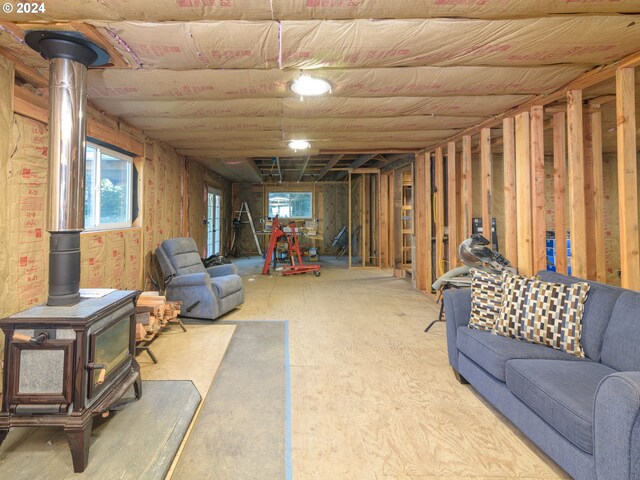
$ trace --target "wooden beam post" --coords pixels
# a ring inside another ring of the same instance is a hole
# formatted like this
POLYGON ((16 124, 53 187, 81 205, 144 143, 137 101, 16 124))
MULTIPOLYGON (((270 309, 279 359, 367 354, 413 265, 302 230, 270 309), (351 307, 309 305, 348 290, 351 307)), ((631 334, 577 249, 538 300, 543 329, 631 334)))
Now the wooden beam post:
POLYGON ((480 152, 482 187, 481 195, 483 235, 491 242, 492 240, 492 214, 491 210, 492 194, 492 182, 491 133, 490 128, 483 128, 480 133, 480 152))
POLYGON ((532 247, 534 271, 546 270, 546 236, 545 195, 544 197, 545 185, 544 146, 544 131, 543 106, 536 106, 531 108, 531 157, 532 181, 531 185, 532 203, 532 220, 533 240, 532 247))
POLYGON ((527 275, 534 275, 534 268, 532 254, 532 224, 531 217, 532 211, 531 198, 531 161, 530 120, 528 112, 523 112, 515 117, 516 167, 516 214, 518 241, 517 266, 520 274, 527 275))
POLYGON ((595 104, 591 104, 593 111, 590 115, 591 131, 592 161, 592 175, 593 199, 594 217, 595 255, 596 281, 604 283, 606 282, 605 228, 604 215, 604 198, 603 157, 602 134, 602 116, 600 105, 595 104))
POLYGON ((584 161, 582 95, 582 90, 572 90, 567 93, 568 149, 569 210, 570 216, 571 262, 572 275, 581 278, 587 278, 587 267, 586 258, 587 254, 586 233, 586 216, 584 186, 584 161))
POLYGON ((556 255, 556 270, 558 273, 567 274, 567 246, 566 235, 567 231, 566 224, 566 184, 567 180, 566 167, 566 116, 564 112, 560 112, 553 115, 553 147, 554 169, 554 201, 555 223, 554 227, 556 247, 555 251, 556 255))
POLYGON ((389 268, 389 234, 390 230, 389 217, 389 174, 380 174, 379 191, 379 220, 380 252, 380 268, 389 268))
POLYGON ((635 103, 635 73, 633 68, 619 68, 616 73, 616 87, 618 182, 620 238, 621 278, 622 287, 631 289, 640 290, 640 262, 639 258, 640 245, 638 225, 637 159, 635 103))
POLYGON ((436 239, 435 243, 436 255, 436 277, 439 277, 445 273, 444 260, 444 176, 443 153, 442 148, 437 148, 435 156, 435 171, 436 193, 436 217, 435 221, 436 225, 436 239))
POLYGON ((427 202, 426 199, 430 194, 425 185, 426 171, 428 167, 427 162, 426 153, 417 154, 415 161, 414 180, 414 217, 415 223, 414 230, 416 250, 415 258, 416 262, 415 268, 416 274, 416 288, 421 291, 426 291, 429 284, 427 274, 427 263, 431 263, 427 256, 427 242, 428 238, 427 231, 430 224, 428 220, 427 202))
POLYGON ((462 159, 463 193, 462 197, 463 207, 463 214, 464 220, 463 222, 465 235, 468 237, 472 235, 472 207, 473 203, 472 190, 472 144, 470 135, 462 136, 462 159))
POLYGON ((456 178, 456 142, 450 142, 447 146, 447 170, 448 174, 447 179, 448 186, 447 191, 448 195, 448 236, 449 258, 449 269, 455 268, 459 264, 458 259, 458 246, 459 240, 457 234, 457 215, 456 178))
POLYGON ((503 120, 503 167, 504 201, 504 211, 505 223, 504 227, 505 249, 505 257, 515 264, 517 261, 517 242, 518 244, 516 217, 517 219, 516 204, 516 166, 515 143, 515 121, 513 117, 508 117, 503 120))

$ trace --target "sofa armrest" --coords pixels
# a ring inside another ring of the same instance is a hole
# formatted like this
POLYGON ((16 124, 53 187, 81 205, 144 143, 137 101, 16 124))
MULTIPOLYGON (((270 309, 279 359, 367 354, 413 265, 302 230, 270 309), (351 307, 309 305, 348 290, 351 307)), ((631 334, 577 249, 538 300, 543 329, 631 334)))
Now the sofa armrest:
POLYGON ((201 286, 210 284, 210 277, 206 273, 203 272, 199 273, 195 273, 177 276, 172 278, 170 282, 169 287, 178 287, 197 286, 201 286))
POLYGON ((457 327, 462 326, 467 326, 469 321, 471 308, 471 288, 465 288, 463 289, 446 289, 443 294, 444 310, 446 322, 447 343, 449 362, 456 372, 458 371, 457 327))
POLYGON ((623 479, 640 479, 640 372, 622 372, 609 375, 600 383, 596 392, 594 414, 594 448, 596 475, 598 479, 616 478, 623 479))
POLYGON ((210 277, 216 277, 228 275, 233 274, 237 274, 238 270, 236 265, 232 264, 225 264, 221 265, 217 265, 210 267, 206 269, 210 277))

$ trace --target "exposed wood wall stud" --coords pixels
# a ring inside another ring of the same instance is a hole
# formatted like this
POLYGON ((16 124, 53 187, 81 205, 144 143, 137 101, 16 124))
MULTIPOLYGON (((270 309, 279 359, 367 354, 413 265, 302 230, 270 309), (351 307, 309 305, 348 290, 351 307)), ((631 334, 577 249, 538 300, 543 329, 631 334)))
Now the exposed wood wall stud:
POLYGON ((616 73, 617 146, 618 162, 618 188, 620 235, 621 280, 622 287, 631 289, 640 290, 640 262, 639 258, 640 244, 638 225, 638 206, 636 116, 635 73, 633 68, 619 68, 616 73))
POLYGON ((458 244, 459 242, 457 234, 457 216, 456 179, 456 142, 449 142, 447 148, 447 170, 448 174, 447 178, 448 188, 447 187, 448 199, 447 203, 448 209, 448 236, 449 258, 449 269, 455 268, 458 264, 458 244))
POLYGON ((505 257, 515 264, 517 261, 517 244, 518 240, 517 236, 516 211, 516 167, 515 144, 515 122, 513 117, 503 119, 503 158, 504 208, 504 219, 505 257))
POLYGON ((525 275, 532 275, 534 271, 532 255, 532 228, 531 217, 532 211, 531 198, 531 187, 530 122, 529 113, 525 112, 516 116, 515 122, 516 132, 516 200, 518 244, 517 265, 519 273, 525 275))
POLYGON ((587 270, 586 257, 587 253, 586 236, 586 216, 584 186, 584 160, 582 96, 582 90, 570 90, 567 96, 568 164, 570 228, 571 250, 571 268, 573 277, 587 278, 587 270))
POLYGON ((536 106, 531 108, 531 119, 530 123, 531 131, 531 161, 532 175, 531 179, 532 209, 533 207, 532 218, 533 242, 532 247, 534 271, 546 270, 546 236, 545 203, 545 177, 544 154, 544 131, 543 106, 536 106))
POLYGON ((566 185, 567 181, 566 172, 566 115, 564 112, 554 113, 552 122, 553 126, 553 147, 554 169, 554 203, 555 223, 554 227, 556 244, 556 271, 563 274, 567 274, 567 249, 566 234, 567 230, 566 221, 566 185))
POLYGON ((439 277, 445 273, 444 260, 444 176, 443 153, 442 148, 437 148, 435 156, 435 171, 436 193, 436 206, 435 210, 436 216, 435 220, 436 228, 436 239, 435 243, 436 259, 436 277, 439 277))
POLYGON ((469 237, 472 233, 472 207, 473 203, 472 188, 472 144, 470 135, 462 136, 462 149, 463 195, 463 213, 464 219, 463 221, 465 236, 469 237))
POLYGON ((480 151, 482 187, 481 193, 482 215, 483 234, 490 242, 492 239, 491 225, 492 215, 491 203, 492 201, 492 181, 491 132, 489 128, 483 128, 480 133, 480 151))

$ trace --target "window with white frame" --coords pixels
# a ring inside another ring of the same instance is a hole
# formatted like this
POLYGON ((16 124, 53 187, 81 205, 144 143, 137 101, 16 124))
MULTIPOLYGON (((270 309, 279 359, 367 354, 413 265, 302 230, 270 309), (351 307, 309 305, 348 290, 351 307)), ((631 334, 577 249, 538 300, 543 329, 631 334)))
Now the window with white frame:
POLYGON ((131 227, 132 220, 133 162, 132 157, 99 145, 87 142, 86 152, 85 175, 85 228, 95 230, 131 227))
POLYGON ((270 218, 277 215, 281 218, 292 218, 307 219, 312 218, 313 214, 312 207, 312 192, 268 192, 268 210, 270 218))

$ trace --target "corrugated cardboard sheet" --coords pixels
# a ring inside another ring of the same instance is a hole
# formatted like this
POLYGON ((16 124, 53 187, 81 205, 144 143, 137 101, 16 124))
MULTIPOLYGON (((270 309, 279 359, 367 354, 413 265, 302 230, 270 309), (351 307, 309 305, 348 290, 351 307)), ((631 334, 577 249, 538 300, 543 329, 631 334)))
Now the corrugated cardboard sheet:
MULTIPOLYGON (((468 0, 404 0, 400 1, 382 0, 170 0, 108 0, 51 0, 46 3, 46 12, 33 15, 37 18, 48 21, 65 19, 69 20, 90 19, 115 21, 125 19, 160 21, 199 19, 247 19, 256 20, 287 19, 396 18, 447 17, 467 16, 477 18, 510 18, 578 13, 585 11, 585 4, 601 12, 612 12, 629 13, 637 11, 637 0, 528 0, 506 1, 468 0)), ((24 20, 15 12, 7 16, 8 20, 17 21, 24 20)))

